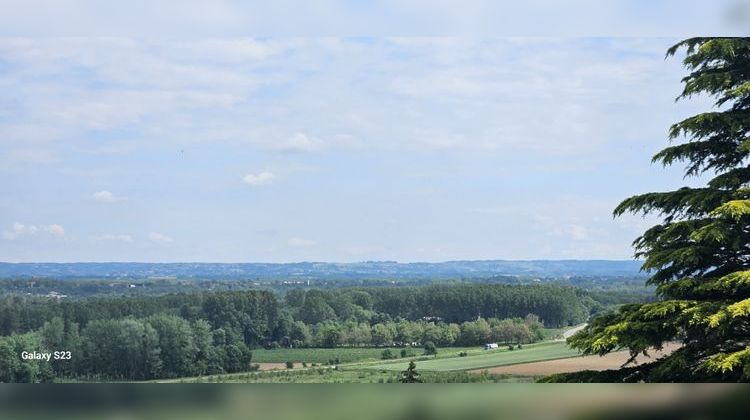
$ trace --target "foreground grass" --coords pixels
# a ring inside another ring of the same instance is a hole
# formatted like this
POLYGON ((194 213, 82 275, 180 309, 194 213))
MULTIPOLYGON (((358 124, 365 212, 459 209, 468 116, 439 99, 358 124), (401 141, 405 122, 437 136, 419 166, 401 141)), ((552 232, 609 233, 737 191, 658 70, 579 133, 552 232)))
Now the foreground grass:
POLYGON ((284 370, 275 371, 255 372, 207 376, 196 378, 185 378, 178 382, 204 383, 377 383, 394 382, 398 376, 397 372, 345 370, 336 370, 332 368, 312 368, 310 369, 284 370))
MULTIPOLYGON (((578 351, 571 349, 563 342, 550 342, 526 346, 522 349, 510 351, 506 349, 499 349, 479 355, 470 355, 466 357, 460 357, 438 358, 430 360, 425 360, 418 362, 418 369, 429 371, 453 371, 477 369, 539 361, 573 357, 579 355, 578 351)), ((404 361, 368 365, 367 368, 389 371, 401 371, 407 368, 408 361, 404 361)))
MULTIPOLYGON (((341 369, 327 368, 304 369, 241 373, 207 376, 156 382, 189 383, 398 383, 400 373, 393 371, 380 371, 358 368, 345 368, 341 369)), ((476 383, 499 382, 530 382, 529 378, 514 377, 509 375, 491 375, 486 373, 474 374, 462 371, 440 372, 435 371, 431 372, 427 371, 421 373, 421 379, 426 383, 476 383)))

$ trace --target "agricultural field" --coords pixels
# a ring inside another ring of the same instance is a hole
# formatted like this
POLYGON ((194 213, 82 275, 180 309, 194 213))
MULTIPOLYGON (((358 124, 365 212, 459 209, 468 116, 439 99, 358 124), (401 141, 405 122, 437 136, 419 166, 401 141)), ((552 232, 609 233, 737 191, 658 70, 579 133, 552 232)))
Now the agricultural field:
POLYGON ((542 331, 544 336, 544 340, 559 340, 563 339, 563 333, 571 329, 571 327, 565 327, 561 328, 544 328, 542 331))
MULTIPOLYGON (((309 363, 326 363, 332 360, 337 360, 341 363, 347 363, 380 359, 381 355, 385 348, 367 347, 347 347, 345 348, 290 348, 266 349, 256 349, 252 351, 252 357, 253 363, 283 363, 287 361, 298 363, 304 362, 309 363)), ((395 348, 390 348, 393 353, 397 355, 400 349, 395 348)), ((414 349, 419 351, 421 354, 421 349, 414 349)))
MULTIPOLYGON (((152 381, 163 383, 394 383, 398 382, 400 373, 395 371, 364 369, 360 366, 352 366, 343 368, 323 367, 241 373, 152 381)), ((439 372, 435 371, 426 371, 421 373, 421 377, 425 383, 473 383, 496 382, 529 382, 533 379, 506 375, 492 375, 484 373, 475 374, 464 371, 439 372)))
POLYGON ((415 360, 424 382, 524 382, 533 381, 534 376, 500 371, 503 366, 524 366, 538 362, 561 360, 580 360, 579 353, 571 349, 560 339, 565 329, 549 329, 544 331, 547 341, 526 345, 521 349, 509 350, 506 346, 489 352, 478 346, 468 347, 440 347, 436 356, 424 356, 422 348, 406 348, 415 356, 386 360, 381 359, 382 352, 387 349, 398 356, 403 348, 361 347, 327 348, 259 349, 253 350, 253 362, 259 365, 259 371, 175 379, 164 382, 241 383, 389 383, 398 381, 400 371, 404 370, 410 360, 415 360), (294 362, 292 369, 286 369, 286 361, 294 362))
POLYGON ((201 383, 376 383, 395 382, 398 376, 398 372, 354 370, 344 370, 326 367, 309 368, 240 373, 176 379, 156 382, 201 383))
MULTIPOLYGON (((487 370, 478 370, 473 373, 503 374, 508 375, 530 377, 536 377, 585 370, 594 370, 599 371, 619 368, 630 359, 630 353, 626 351, 611 352, 604 356, 592 355, 588 356, 526 363, 493 367, 487 370)), ((667 343, 662 350, 650 350, 648 356, 640 355, 632 365, 636 366, 644 363, 648 363, 672 353, 680 347, 678 343, 667 343)))
MULTIPOLYGON (((469 355, 465 357, 438 358, 419 362, 418 366, 421 371, 452 371, 477 369, 547 360, 567 358, 578 356, 580 352, 569 348, 565 342, 548 342, 532 345, 528 345, 523 348, 511 351, 504 348, 487 352, 479 355, 469 355)), ((369 365, 368 368, 384 370, 401 371, 407 367, 408 362, 402 361, 369 365)))
MULTIPOLYGON (((402 347, 339 347, 335 348, 296 348, 256 349, 252 350, 252 363, 283 363, 290 361, 297 363, 305 362, 322 364, 337 360, 339 364, 348 363, 381 360, 381 356, 384 350, 389 349, 395 356, 400 354, 402 347)), ((437 358, 457 357, 459 352, 466 352, 469 356, 487 354, 479 345, 469 347, 445 347, 439 349, 437 358)), ((542 330, 546 340, 562 339, 562 333, 571 327, 564 328, 546 328, 542 330)), ((410 348, 414 354, 411 358, 422 356, 424 350, 420 347, 410 348)))
MULTIPOLYGON (((339 348, 321 348, 263 349, 257 349, 252 352, 252 363, 283 363, 290 361, 297 363, 305 362, 322 364, 337 360, 339 364, 382 361, 381 356, 384 350, 388 349, 395 355, 399 355, 403 347, 343 347, 339 348)), ((483 349, 477 346, 470 347, 447 347, 438 349, 438 358, 457 357, 459 352, 466 352, 470 355, 480 355, 485 353, 483 349)), ((408 348, 414 355, 403 360, 408 360, 422 357, 424 350, 420 347, 408 348)))
POLYGON ((373 348, 313 349, 285 349, 267 350, 261 353, 263 360, 271 360, 275 358, 287 358, 297 361, 309 361, 307 367, 303 367, 301 362, 296 362, 293 369, 286 369, 282 363, 257 361, 263 366, 273 367, 273 370, 260 369, 260 371, 167 380, 163 382, 280 383, 382 383, 397 382, 400 372, 406 368, 407 360, 415 360, 425 382, 522 382, 534 380, 531 376, 497 371, 491 368, 513 365, 520 365, 548 360, 571 358, 578 360, 578 352, 568 348, 564 342, 552 341, 527 346, 513 351, 503 348, 488 352, 480 348, 439 348, 437 357, 419 355, 415 358, 406 358, 390 361, 378 360, 383 349, 373 348), (329 357, 343 358, 340 365, 332 366, 308 366, 317 356, 322 364, 327 362, 329 357), (467 352, 467 356, 459 357, 458 352, 467 352))

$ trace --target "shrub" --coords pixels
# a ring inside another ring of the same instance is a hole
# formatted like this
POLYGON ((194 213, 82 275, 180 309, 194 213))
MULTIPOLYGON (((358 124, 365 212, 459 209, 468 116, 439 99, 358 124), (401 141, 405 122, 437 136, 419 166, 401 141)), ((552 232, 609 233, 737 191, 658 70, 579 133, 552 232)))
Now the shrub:
POLYGON ((392 349, 386 349, 382 351, 381 355, 381 359, 386 360, 395 358, 395 356, 391 350, 392 349))
POLYGON ((291 361, 287 361, 286 364, 286 368, 289 369, 293 369, 294 365, 295 364, 291 361))
POLYGON ((409 348, 403 348, 405 349, 401 349, 400 354, 402 358, 411 357, 415 356, 415 353, 413 349, 409 348))
POLYGON ((424 345, 424 354, 427 355, 436 355, 437 353, 437 349, 435 345, 432 341, 426 341, 424 345))

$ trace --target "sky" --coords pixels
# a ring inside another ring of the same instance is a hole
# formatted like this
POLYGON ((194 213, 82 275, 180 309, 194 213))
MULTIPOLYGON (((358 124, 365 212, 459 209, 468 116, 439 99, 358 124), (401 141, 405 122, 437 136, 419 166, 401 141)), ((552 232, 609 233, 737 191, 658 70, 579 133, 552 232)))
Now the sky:
POLYGON ((631 242, 656 219, 636 216, 613 219, 612 209, 632 194, 672 189, 701 181, 682 178, 681 167, 662 168, 649 158, 667 144, 668 125, 711 106, 705 99, 674 103, 685 72, 678 57, 664 59, 673 38, 353 37, 229 37, 167 40, 130 37, 0 37, 0 254, 1 261, 208 261, 217 262, 362 261, 367 260, 438 261, 462 259, 631 259, 631 242))
POLYGON ((268 37, 291 36, 427 36, 465 34, 490 34, 508 36, 694 36, 698 34, 726 34, 730 31, 747 32, 750 4, 748 0, 475 0, 319 0, 303 2, 292 0, 213 0, 209 2, 198 0, 131 0, 124 2, 89 0, 0 0, 0 35, 51 36, 127 36, 171 38, 218 36, 257 36, 268 37))

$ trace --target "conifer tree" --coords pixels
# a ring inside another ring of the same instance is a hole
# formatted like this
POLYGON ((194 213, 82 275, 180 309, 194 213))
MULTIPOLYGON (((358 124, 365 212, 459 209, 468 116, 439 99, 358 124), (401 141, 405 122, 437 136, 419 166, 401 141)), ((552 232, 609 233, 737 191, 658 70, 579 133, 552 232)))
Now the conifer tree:
POLYGON ((416 363, 412 360, 409 364, 406 370, 401 372, 401 376, 400 381, 402 383, 422 383, 422 380, 420 379, 420 375, 416 370, 416 363))
POLYGON ((616 313, 595 318, 587 328, 569 339, 570 344, 588 354, 603 354, 622 349, 629 349, 632 361, 652 348, 661 348, 666 342, 677 341, 683 346, 670 355, 651 363, 604 373, 588 372, 557 376, 549 380, 588 381, 747 381, 750 377, 750 164, 750 38, 690 38, 675 45, 666 52, 668 57, 682 51, 686 52, 683 64, 690 73, 682 79, 684 87, 678 99, 685 99, 697 95, 707 95, 715 101, 715 109, 688 118, 673 125, 670 130, 671 145, 655 155, 652 160, 666 166, 676 163, 685 164, 685 177, 703 176, 710 180, 700 188, 681 188, 676 191, 649 193, 628 198, 614 210, 615 217, 626 213, 659 215, 660 223, 645 231, 634 243, 636 256, 644 259, 643 269, 650 274, 648 282, 656 287, 657 302, 625 305, 616 313))

